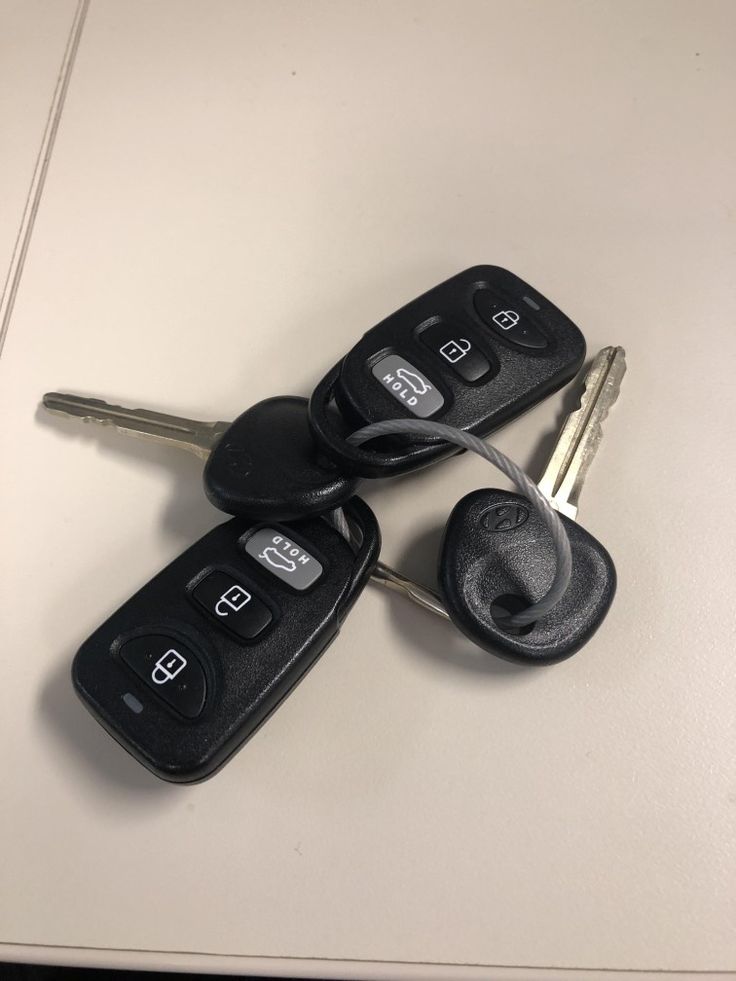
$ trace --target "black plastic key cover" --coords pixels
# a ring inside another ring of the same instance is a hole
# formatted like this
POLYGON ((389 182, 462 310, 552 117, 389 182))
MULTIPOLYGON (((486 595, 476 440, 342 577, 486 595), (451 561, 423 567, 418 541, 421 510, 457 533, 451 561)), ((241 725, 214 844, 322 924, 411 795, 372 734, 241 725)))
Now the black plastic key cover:
POLYGON ((480 265, 465 270, 404 306, 367 332, 337 366, 319 382, 309 402, 310 424, 320 445, 344 472, 375 478, 409 472, 459 452, 458 447, 434 438, 382 437, 362 446, 353 446, 344 440, 347 433, 370 423, 397 418, 429 418, 481 436, 488 435, 567 383, 578 371, 586 354, 583 335, 571 320, 540 293, 511 272, 495 266, 480 265), (328 408, 333 398, 343 417, 337 425, 328 408))
POLYGON ((192 782, 211 775, 263 722, 333 640, 375 566, 380 549, 380 534, 374 514, 358 497, 345 504, 346 515, 363 536, 356 552, 322 516, 268 527, 271 544, 252 554, 247 546, 265 527, 243 518, 233 518, 205 535, 144 586, 87 639, 76 655, 72 669, 73 684, 88 709, 126 750, 157 775, 169 781, 192 782), (307 589, 292 588, 284 578, 293 562, 295 576, 304 566, 300 559, 319 562, 322 572, 307 589))
POLYGON ((564 516, 560 516, 568 532, 573 558, 572 579, 561 601, 544 618, 525 628, 504 628, 503 618, 541 599, 550 588, 556 567, 556 556, 550 533, 535 508, 525 497, 500 490, 480 489, 462 498, 450 514, 441 548, 438 573, 440 589, 449 614, 456 626, 477 645, 507 660, 527 664, 551 664, 570 656, 589 640, 603 620, 616 592, 616 572, 612 559, 604 547, 582 527, 564 516))
POLYGON ((342 505, 355 493, 358 481, 339 472, 334 463, 320 454, 309 429, 306 398, 283 396, 265 400, 249 408, 233 422, 210 454, 204 470, 204 487, 209 500, 219 510, 235 515, 246 515, 253 518, 288 521, 330 510, 342 505))

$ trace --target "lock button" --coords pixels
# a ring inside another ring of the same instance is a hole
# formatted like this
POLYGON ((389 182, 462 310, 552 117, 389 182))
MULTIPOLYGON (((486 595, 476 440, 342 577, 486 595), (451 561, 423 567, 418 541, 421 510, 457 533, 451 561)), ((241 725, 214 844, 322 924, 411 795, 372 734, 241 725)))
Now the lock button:
POLYGON ((476 312, 482 321, 499 336, 515 345, 532 350, 544 350, 549 342, 533 321, 531 311, 513 309, 509 303, 489 289, 483 288, 476 291, 473 300, 476 312))
POLYGON ((430 325, 419 334, 420 340, 435 353, 444 364, 450 366, 454 372, 467 382, 476 382, 486 377, 491 369, 491 365, 480 349, 480 345, 473 333, 462 327, 455 327, 449 323, 438 322, 430 325))
MULTIPOLYGON (((194 719, 203 711, 207 688, 204 672, 197 656, 186 646, 176 639, 162 634, 146 634, 137 636, 125 642, 120 649, 120 658, 155 694, 185 718, 194 719)), ((135 696, 131 696, 138 705, 143 704, 135 696)))

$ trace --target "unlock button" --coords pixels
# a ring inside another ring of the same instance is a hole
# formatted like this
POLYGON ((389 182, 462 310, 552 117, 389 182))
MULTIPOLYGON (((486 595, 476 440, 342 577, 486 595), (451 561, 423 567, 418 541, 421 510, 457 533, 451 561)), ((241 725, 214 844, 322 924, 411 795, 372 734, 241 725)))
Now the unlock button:
POLYGON ((448 366, 466 382, 476 382, 490 373, 490 363, 481 351, 475 335, 467 329, 440 322, 432 324, 420 333, 420 338, 439 358, 441 362, 448 366))
POLYGON ((192 596, 196 603, 206 610, 209 615, 223 627, 245 640, 253 640, 270 624, 273 618, 270 609, 245 586, 223 571, 213 571, 194 588, 192 596))

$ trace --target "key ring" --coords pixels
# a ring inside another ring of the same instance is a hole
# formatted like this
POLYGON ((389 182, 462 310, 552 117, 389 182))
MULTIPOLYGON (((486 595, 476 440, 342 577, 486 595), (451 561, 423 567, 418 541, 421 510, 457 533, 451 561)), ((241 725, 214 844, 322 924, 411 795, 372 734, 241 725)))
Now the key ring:
POLYGON ((432 442, 405 444, 400 451, 388 449, 364 449, 350 440, 348 427, 342 434, 335 427, 335 421, 328 411, 328 407, 334 397, 336 384, 340 376, 342 362, 338 362, 322 379, 315 388, 309 401, 309 422, 314 436, 321 450, 341 467, 345 473, 366 478, 380 478, 407 473, 457 454, 459 450, 448 441, 438 442, 435 434, 432 442))
POLYGON ((558 514, 530 477, 512 460, 496 448, 470 433, 440 423, 415 419, 395 419, 372 424, 357 431, 347 438, 350 443, 358 445, 377 437, 392 434, 413 434, 438 437, 466 450, 474 452, 501 470, 533 504, 538 510, 552 537, 557 561, 555 574, 551 587, 542 599, 504 620, 510 627, 523 627, 538 621, 557 605, 567 590, 572 574, 572 554, 568 534, 558 514))

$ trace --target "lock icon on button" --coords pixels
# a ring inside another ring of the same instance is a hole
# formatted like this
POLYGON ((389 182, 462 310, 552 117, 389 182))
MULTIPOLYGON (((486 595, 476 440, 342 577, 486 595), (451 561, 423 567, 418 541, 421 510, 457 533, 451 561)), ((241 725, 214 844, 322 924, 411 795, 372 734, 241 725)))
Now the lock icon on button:
POLYGON ((453 364, 462 359, 470 350, 472 345, 467 339, 460 338, 448 341, 440 347, 440 354, 449 362, 453 364))
POLYGON ((518 324, 520 318, 518 312, 511 310, 504 310, 495 314, 492 319, 502 330, 509 330, 518 324))
POLYGON ((174 679, 187 665, 187 660, 176 650, 172 648, 159 657, 155 665, 151 674, 151 678, 155 684, 160 685, 164 684, 174 679))

